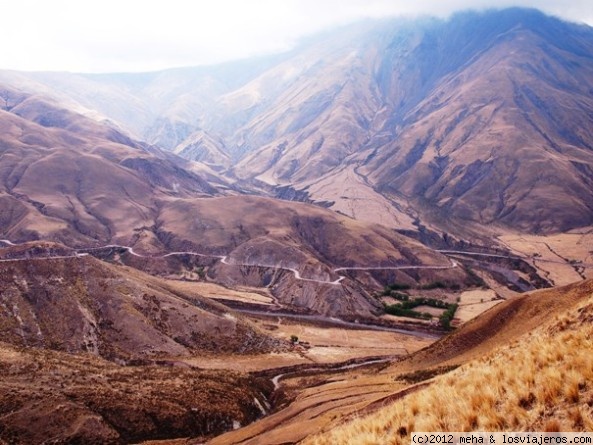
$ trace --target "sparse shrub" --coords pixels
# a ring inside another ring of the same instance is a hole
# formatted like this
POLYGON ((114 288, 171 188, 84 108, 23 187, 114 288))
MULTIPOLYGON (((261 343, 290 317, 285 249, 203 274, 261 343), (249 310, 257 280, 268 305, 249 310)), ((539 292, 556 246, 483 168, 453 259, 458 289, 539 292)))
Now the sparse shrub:
POLYGON ((468 276, 468 278, 465 283, 468 286, 475 286, 485 288, 487 288, 487 285, 485 281, 479 276, 478 276, 474 270, 466 266, 465 271, 468 276))
POLYGON ((399 291, 408 290, 412 287, 411 286, 406 284, 400 283, 393 283, 384 287, 381 296, 394 296, 394 291, 399 291))
POLYGON ((458 307, 458 305, 456 304, 450 304, 445 312, 439 317, 439 321, 442 327, 446 329, 450 329, 451 327, 451 322, 453 319, 455 314, 458 307))
POLYGON ((441 309, 446 309, 446 312, 441 315, 441 325, 448 329, 450 326, 450 322, 453 318, 458 306, 457 304, 450 304, 440 300, 432 298, 420 297, 410 299, 408 295, 403 294, 399 303, 385 306, 385 312, 391 315, 425 319, 431 319, 432 315, 426 312, 422 313, 414 310, 416 307, 424 305, 441 309))
POLYGON ((447 288, 446 284, 440 281, 436 281, 420 286, 420 288, 424 290, 443 289, 447 288))
POLYGON ((401 292, 393 291, 391 291, 390 296, 398 300, 403 301, 408 301, 410 297, 406 294, 401 292))
POLYGON ((414 318, 421 318, 423 315, 418 312, 404 307, 400 304, 396 304, 392 305, 385 306, 385 312, 391 315, 407 317, 414 318))
POLYGON ((393 283, 388 286, 390 289, 391 290, 408 290, 412 287, 410 285, 402 283, 393 283))

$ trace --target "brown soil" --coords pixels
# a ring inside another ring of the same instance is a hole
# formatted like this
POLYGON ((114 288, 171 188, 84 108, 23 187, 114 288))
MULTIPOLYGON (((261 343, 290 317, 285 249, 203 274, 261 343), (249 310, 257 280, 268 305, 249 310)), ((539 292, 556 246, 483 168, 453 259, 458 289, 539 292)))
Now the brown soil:
POLYGON ((41 350, 17 348, 0 342, 0 438, 11 444, 41 444, 50 439, 54 443, 115 444, 133 443, 149 439, 206 436, 211 436, 253 421, 263 414, 258 405, 265 409, 271 389, 269 381, 255 379, 237 373, 206 371, 176 366, 119 366, 88 354, 76 355, 41 350))

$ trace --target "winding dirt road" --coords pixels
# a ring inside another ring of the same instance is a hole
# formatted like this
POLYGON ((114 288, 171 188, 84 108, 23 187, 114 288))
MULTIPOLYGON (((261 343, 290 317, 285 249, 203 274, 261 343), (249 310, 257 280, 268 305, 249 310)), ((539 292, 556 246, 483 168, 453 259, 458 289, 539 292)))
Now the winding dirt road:
POLYGON ((280 389, 280 380, 294 374, 302 375, 307 374, 315 374, 321 372, 336 372, 354 369, 362 367, 376 364, 393 362, 397 357, 385 357, 387 358, 377 359, 375 358, 367 359, 357 363, 353 363, 337 367, 312 367, 279 374, 276 375, 271 379, 274 386, 274 390, 280 389))
POLYGON ((436 340, 441 336, 433 334, 420 331, 414 331, 405 329, 386 326, 346 321, 338 318, 315 315, 298 314, 286 312, 274 312, 259 310, 235 308, 235 311, 243 314, 275 318, 277 317, 312 322, 317 322, 338 327, 359 329, 398 333, 417 337, 436 340))
POLYGON ((438 252, 447 255, 460 255, 482 257, 493 258, 497 258, 527 261, 525 262, 533 261, 547 263, 568 265, 571 266, 576 266, 593 267, 593 263, 578 262, 572 265, 569 260, 552 260, 539 257, 520 256, 514 255, 490 254, 489 253, 473 252, 454 250, 435 250, 438 252))
MULTIPOLYGON (((330 281, 303 277, 300 272, 296 269, 279 265, 261 264, 237 263, 229 261, 228 255, 220 255, 206 254, 189 251, 183 251, 171 252, 161 255, 145 255, 135 252, 133 247, 113 244, 103 246, 75 249, 76 254, 69 256, 53 256, 34 258, 37 260, 44 260, 64 258, 78 258, 83 257, 90 252, 108 249, 119 249, 127 251, 131 255, 141 258, 154 259, 186 255, 220 259, 221 263, 229 266, 258 267, 289 271, 293 274, 296 280, 321 284, 334 285, 339 285, 347 277, 339 275, 337 279, 330 281)), ((408 270, 418 269, 437 270, 450 269, 458 267, 458 263, 449 258, 450 264, 441 266, 416 265, 388 266, 353 266, 333 268, 332 272, 336 273, 340 271, 353 270, 362 270, 366 271, 375 270, 408 270)), ((0 239, 0 241, 10 246, 18 245, 6 239, 0 239)), ((0 262, 15 261, 19 259, 5 259, 0 262)))

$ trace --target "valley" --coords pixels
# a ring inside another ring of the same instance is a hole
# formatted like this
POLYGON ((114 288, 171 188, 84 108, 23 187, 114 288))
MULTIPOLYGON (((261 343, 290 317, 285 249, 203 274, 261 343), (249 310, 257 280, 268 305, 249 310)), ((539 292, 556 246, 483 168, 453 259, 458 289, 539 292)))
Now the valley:
POLYGON ((0 445, 62 443, 170 445, 408 443, 412 430, 588 431, 593 428, 591 357, 593 267, 593 29, 527 8, 456 12, 448 17, 367 19, 311 36, 287 52, 212 65, 147 72, 94 74, 0 70, 0 445))
MULTIPOLYGON (((292 376, 330 374, 386 362, 411 353, 431 343, 437 335, 381 325, 373 326, 331 318, 278 312, 278 306, 259 313, 245 308, 255 299, 255 306, 261 309, 262 301, 272 305, 274 300, 266 289, 229 289, 213 283, 157 279, 125 266, 110 265, 88 254, 53 243, 28 243, 20 245, 2 239, 7 248, 2 249, 1 315, 3 379, 0 416, 4 437, 17 442, 41 440, 27 429, 25 418, 40 415, 48 421, 37 429, 66 441, 82 440, 115 443, 185 435, 184 430, 209 436, 260 417, 273 407, 290 402, 294 394, 285 394, 281 380, 292 376), (186 405, 187 389, 175 396, 170 393, 173 388, 196 381, 201 383, 190 390, 204 395, 210 384, 216 394, 226 394, 216 405, 203 405, 193 396, 191 409, 186 405), (17 386, 19 400, 28 400, 35 391, 43 396, 44 403, 8 402, 7 395, 17 386), (119 421, 112 417, 133 402, 140 411, 133 419, 125 415, 119 421), (213 301, 225 300, 230 297, 241 298, 244 308, 232 310, 213 301), (255 399, 247 393, 239 397, 235 384, 255 392, 255 399), (69 422, 73 429, 57 430, 48 425, 69 422), (153 402, 157 390, 168 400, 166 405, 153 402), (71 400, 56 411, 51 404, 71 400), (44 389, 25 382, 34 377, 44 389), (180 414, 182 418, 171 424, 169 416, 180 414), (92 382, 93 396, 85 390, 92 382), (158 426, 163 422, 169 425, 166 430, 158 426), (378 347, 376 341, 381 340, 385 346, 378 347), (124 394, 135 394, 132 400, 124 394), (27 278, 33 272, 35 279, 27 278)), ((100 250, 118 249, 136 257, 145 258, 132 249, 119 246, 109 246, 100 250)))

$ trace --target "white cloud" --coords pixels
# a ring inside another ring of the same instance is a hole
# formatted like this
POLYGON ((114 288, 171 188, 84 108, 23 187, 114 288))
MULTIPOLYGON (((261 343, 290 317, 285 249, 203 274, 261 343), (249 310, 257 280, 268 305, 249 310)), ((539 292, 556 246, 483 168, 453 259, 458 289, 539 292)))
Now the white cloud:
POLYGON ((0 42, 0 68, 9 69, 89 71, 140 71, 177 66, 206 64, 284 50, 290 47, 299 37, 333 26, 368 17, 380 17, 405 14, 430 14, 445 16, 456 10, 471 8, 515 6, 530 6, 572 20, 593 23, 593 13, 589 0, 495 0, 429 0, 412 2, 401 0, 211 0, 205 1, 169 0, 165 1, 111 0, 94 1, 58 0, 20 0, 0 2, 2 38, 0 42))

